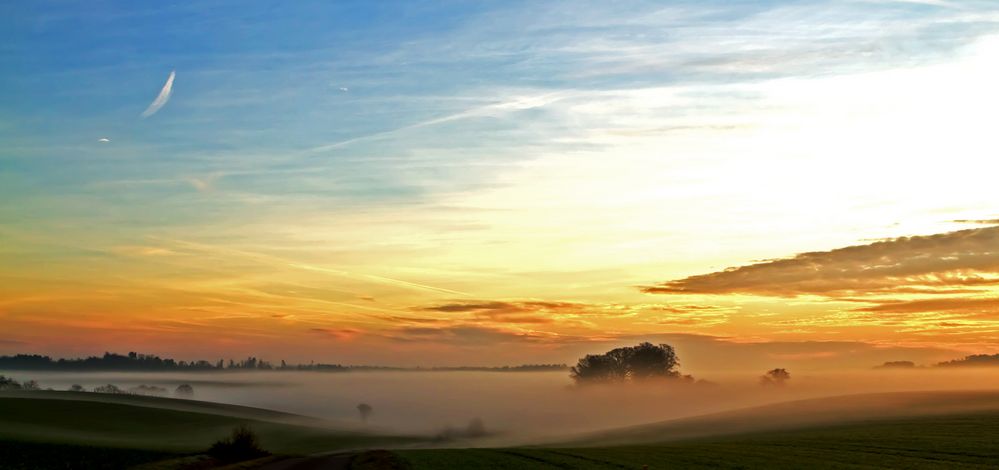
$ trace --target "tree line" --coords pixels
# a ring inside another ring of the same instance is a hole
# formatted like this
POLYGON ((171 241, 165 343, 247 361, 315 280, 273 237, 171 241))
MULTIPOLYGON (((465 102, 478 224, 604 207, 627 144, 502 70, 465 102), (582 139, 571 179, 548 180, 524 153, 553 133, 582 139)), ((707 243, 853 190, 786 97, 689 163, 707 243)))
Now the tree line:
MULTIPOLYGON (((128 389, 124 389, 112 384, 101 385, 88 389, 78 384, 73 384, 66 390, 72 392, 89 392, 109 394, 158 396, 164 396, 168 394, 168 388, 151 385, 142 384, 128 389)), ((20 382, 11 377, 0 375, 0 391, 38 391, 43 390, 38 381, 30 380, 20 382)), ((189 384, 180 384, 174 390, 174 395, 183 398, 190 398, 194 396, 194 388, 189 384)), ((49 391, 55 391, 51 387, 44 390, 49 391)))
POLYGON ((407 368, 382 366, 363 366, 319 363, 299 364, 289 364, 282 359, 278 365, 256 357, 251 357, 238 361, 232 359, 212 361, 200 360, 192 361, 176 360, 153 355, 130 352, 126 355, 106 352, 102 356, 68 359, 64 358, 54 359, 49 356, 33 354, 19 354, 11 356, 0 356, 0 370, 78 371, 210 371, 227 370, 240 371, 263 370, 337 372, 375 370, 382 371, 476 371, 521 372, 563 370, 568 368, 565 364, 528 364, 515 366, 481 367, 464 366, 460 367, 407 368))

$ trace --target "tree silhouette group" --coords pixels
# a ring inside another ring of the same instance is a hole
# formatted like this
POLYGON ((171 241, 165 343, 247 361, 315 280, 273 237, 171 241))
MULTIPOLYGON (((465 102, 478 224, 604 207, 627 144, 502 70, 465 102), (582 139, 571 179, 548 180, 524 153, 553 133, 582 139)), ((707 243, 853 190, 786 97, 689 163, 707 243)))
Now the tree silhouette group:
POLYGON ((655 345, 647 341, 634 346, 617 348, 603 354, 587 355, 580 359, 576 365, 570 369, 570 376, 578 384, 628 382, 659 378, 676 378, 682 376, 676 369, 679 365, 678 359, 673 347, 667 344, 655 345))

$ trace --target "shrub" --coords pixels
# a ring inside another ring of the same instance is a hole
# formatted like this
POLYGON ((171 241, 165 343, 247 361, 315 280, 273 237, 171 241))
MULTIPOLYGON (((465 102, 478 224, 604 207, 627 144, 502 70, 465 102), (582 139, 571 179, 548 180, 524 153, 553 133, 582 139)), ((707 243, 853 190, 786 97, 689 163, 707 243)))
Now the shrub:
POLYGON ((126 392, 113 384, 106 384, 108 385, 99 386, 94 388, 94 392, 98 393, 117 394, 123 394, 126 392))
POLYGON ((774 385, 775 386, 783 386, 791 377, 789 372, 783 368, 776 368, 769 371, 764 375, 760 377, 760 381, 761 385, 768 386, 774 385))
POLYGON ((13 390, 22 390, 22 385, 18 382, 12 378, 10 378, 0 375, 0 391, 13 390))
POLYGON ((129 389, 129 393, 140 395, 161 396, 167 394, 167 389, 160 387, 142 384, 138 386, 129 389))
POLYGON ((258 437, 249 427, 241 425, 233 429, 231 436, 220 440, 213 444, 209 449, 207 453, 212 457, 222 462, 227 463, 249 460, 269 455, 269 453, 260 447, 258 437))
POLYGON ((188 384, 180 384, 175 390, 175 394, 176 396, 189 398, 194 396, 194 390, 192 386, 188 384))

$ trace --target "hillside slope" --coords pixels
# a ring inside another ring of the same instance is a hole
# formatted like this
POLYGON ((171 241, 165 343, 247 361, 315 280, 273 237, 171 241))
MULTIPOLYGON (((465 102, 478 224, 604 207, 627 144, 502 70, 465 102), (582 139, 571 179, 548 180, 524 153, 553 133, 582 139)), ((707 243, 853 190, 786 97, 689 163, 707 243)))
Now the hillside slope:
POLYGON ((940 392, 899 392, 850 395, 791 401, 736 410, 592 433, 555 443, 549 446, 606 446, 663 442, 699 438, 795 429, 878 420, 999 411, 999 391, 944 391, 940 392))
POLYGON ((935 469, 991 469, 999 466, 999 412, 981 412, 970 414, 928 416, 833 425, 788 431, 763 432, 734 436, 723 436, 657 444, 571 448, 513 448, 414 450, 395 452, 414 470, 448 468, 468 470, 510 468, 529 470, 576 469, 584 470, 607 469, 677 469, 681 468, 744 469, 861 469, 888 468, 935 469))
POLYGON ((407 442, 407 438, 376 435, 324 427, 320 421, 299 416, 251 408, 192 401, 130 396, 103 396, 91 393, 67 394, 69 392, 33 392, 14 394, 0 394, 0 440, 43 442, 183 452, 203 451, 214 441, 226 436, 234 426, 246 424, 260 435, 262 445, 271 452, 297 454, 407 442))

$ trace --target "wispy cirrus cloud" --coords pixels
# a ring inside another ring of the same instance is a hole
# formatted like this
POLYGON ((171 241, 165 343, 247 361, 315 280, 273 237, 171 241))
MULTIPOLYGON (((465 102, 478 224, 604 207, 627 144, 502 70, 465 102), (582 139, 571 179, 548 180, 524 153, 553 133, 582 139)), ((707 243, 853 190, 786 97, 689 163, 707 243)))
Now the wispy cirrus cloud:
POLYGON ((161 108, 167 104, 172 94, 172 90, 176 74, 175 71, 171 71, 165 83, 157 96, 149 105, 141 115, 144 118, 151 116, 158 112, 161 108))

